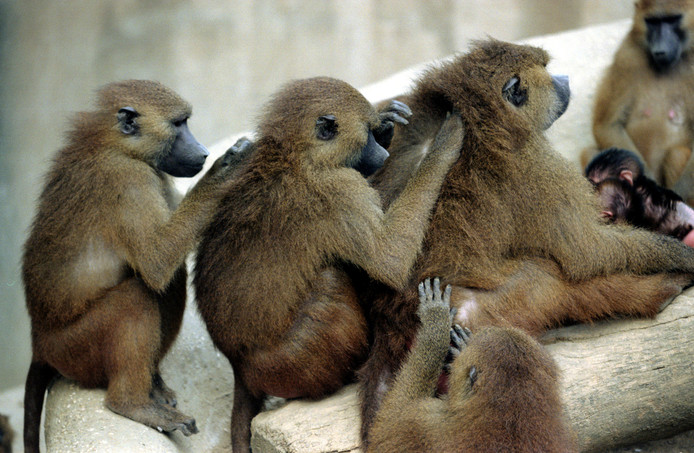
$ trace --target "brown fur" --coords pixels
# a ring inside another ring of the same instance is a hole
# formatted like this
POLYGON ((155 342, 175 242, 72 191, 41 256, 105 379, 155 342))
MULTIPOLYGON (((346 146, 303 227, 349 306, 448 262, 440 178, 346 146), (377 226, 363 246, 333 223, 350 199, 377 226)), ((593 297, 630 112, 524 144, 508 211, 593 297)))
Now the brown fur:
POLYGON ((421 295, 418 313, 422 323, 413 346, 386 396, 370 431, 369 452, 523 452, 568 453, 576 450, 572 437, 565 426, 558 386, 558 370, 552 358, 535 340, 519 329, 511 328, 488 327, 467 338, 464 347, 450 365, 450 385, 448 394, 435 397, 437 383, 449 346, 449 332, 451 321, 449 310, 449 293, 442 297, 435 284, 434 290, 421 295))
POLYGON ((221 194, 217 187, 228 172, 220 159, 177 208, 174 190, 169 177, 155 167, 160 156, 167 155, 176 142, 177 129, 172 123, 190 116, 191 107, 174 92, 156 82, 130 80, 107 85, 99 92, 96 110, 77 114, 65 147, 58 152, 46 179, 23 258, 23 276, 28 310, 31 318, 33 358, 26 385, 25 408, 25 451, 38 451, 38 432, 45 389, 52 377, 58 373, 88 387, 107 386, 106 406, 117 413, 165 431, 180 429, 187 435, 197 431, 194 420, 176 410, 173 392, 165 386, 158 372, 158 365, 179 331, 186 299, 186 272, 184 260, 209 220, 221 194), (125 135, 119 127, 119 109, 126 107, 137 110, 137 135, 125 135))
POLYGON ((205 234, 198 251, 195 280, 198 305, 215 345, 230 359, 235 375, 235 396, 232 417, 232 445, 235 452, 248 451, 250 422, 265 395, 320 397, 343 386, 367 352, 367 324, 347 271, 356 267, 374 279, 395 288, 403 288, 420 247, 432 207, 445 174, 457 156, 463 133, 457 116, 445 123, 440 138, 400 197, 384 212, 377 193, 349 164, 357 158, 367 142, 367 134, 381 126, 382 118, 355 88, 335 79, 315 78, 289 83, 269 104, 258 128, 256 150, 239 172, 238 178, 223 200, 216 217, 205 234), (337 120, 337 135, 329 141, 317 138, 317 118, 332 114, 337 120))
MULTIPOLYGON (((632 29, 623 40, 598 89, 593 116, 593 132, 599 149, 617 147, 637 152, 643 159, 651 176, 659 183, 677 192, 689 203, 694 202, 694 157, 691 152, 694 139, 694 88, 691 81, 694 76, 694 61, 692 57, 692 49, 694 26, 694 0, 642 0, 636 3, 632 29), (665 72, 657 72, 649 60, 646 36, 645 18, 683 13, 682 28, 688 35, 680 60, 676 65, 665 72)), ((588 149, 582 157, 583 168, 597 151, 588 149)))
POLYGON ((542 133, 552 115, 556 96, 550 76, 544 68, 549 58, 542 49, 489 40, 475 45, 469 53, 428 71, 404 100, 415 112, 408 126, 397 126, 391 147, 392 159, 375 178, 387 200, 400 190, 397 180, 388 172, 412 171, 408 164, 435 132, 446 110, 453 108, 460 111, 466 133, 461 156, 447 176, 436 205, 422 251, 405 291, 384 290, 374 298, 371 314, 375 340, 369 357, 360 373, 362 381, 362 435, 365 439, 383 390, 399 366, 418 326, 416 282, 431 276, 441 276, 443 282, 453 285, 452 304, 458 308, 457 322, 474 330, 486 325, 515 326, 535 335, 568 321, 587 321, 620 313, 653 317, 663 303, 678 294, 691 277, 676 272, 694 272, 694 252, 674 239, 649 232, 604 224, 590 183, 572 165, 552 150, 542 133), (518 76, 529 97, 527 103, 518 109, 502 97, 502 89, 513 76, 518 76))

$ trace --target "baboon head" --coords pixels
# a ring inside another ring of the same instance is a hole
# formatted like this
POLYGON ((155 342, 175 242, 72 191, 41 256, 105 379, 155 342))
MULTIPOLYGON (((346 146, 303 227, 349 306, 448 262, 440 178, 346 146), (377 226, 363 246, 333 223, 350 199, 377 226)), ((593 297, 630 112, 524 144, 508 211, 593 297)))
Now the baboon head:
POLYGON ((367 176, 380 167, 388 156, 388 152, 375 141, 373 131, 379 127, 381 121, 377 113, 368 101, 355 89, 348 84, 339 80, 325 77, 319 77, 290 82, 275 96, 266 109, 259 134, 262 140, 271 140, 286 154, 285 158, 293 162, 321 168, 352 167, 367 176))
POLYGON ((694 1, 688 0, 640 0, 636 4, 631 36, 635 43, 644 49, 648 56, 651 67, 657 72, 665 72, 676 66, 690 47, 690 37, 688 32, 694 25, 694 1))
POLYGON ((109 126, 102 128, 110 133, 106 140, 114 146, 118 146, 130 156, 143 161, 155 168, 173 176, 188 177, 195 175, 201 170, 209 153, 206 148, 197 141, 188 128, 187 121, 192 112, 191 106, 176 93, 160 83, 146 80, 127 80, 106 85, 99 93, 98 104, 101 119, 109 126))
POLYGON ((546 69, 549 59, 547 52, 537 47, 512 44, 491 39, 474 43, 469 53, 462 56, 434 71, 440 71, 440 77, 430 78, 439 86, 432 87, 436 91, 445 93, 454 107, 462 111, 472 109, 486 115, 484 118, 470 118, 481 126, 488 121, 496 123, 503 121, 505 125, 515 125, 518 130, 545 130, 564 113, 569 103, 570 93, 567 76, 553 76, 546 69))

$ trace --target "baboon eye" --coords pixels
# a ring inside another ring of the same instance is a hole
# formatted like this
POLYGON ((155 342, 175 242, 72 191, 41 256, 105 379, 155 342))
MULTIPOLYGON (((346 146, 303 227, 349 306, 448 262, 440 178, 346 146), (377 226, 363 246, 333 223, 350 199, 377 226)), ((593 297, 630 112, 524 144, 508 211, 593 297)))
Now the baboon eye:
POLYGON ((469 375, 470 385, 472 388, 477 380, 478 374, 475 366, 473 366, 470 368, 469 375))
POLYGON ((325 141, 333 139, 337 135, 338 129, 338 125, 336 121, 336 117, 332 115, 326 115, 319 117, 316 121, 316 137, 321 140, 325 140, 325 141))
POLYGON ((137 134, 139 130, 139 126, 135 120, 140 114, 133 108, 128 106, 122 108, 118 111, 117 118, 121 132, 127 135, 133 135, 137 134))
POLYGON ((527 90, 522 88, 521 89, 520 78, 516 76, 514 76, 505 84, 502 90, 502 94, 504 98, 515 106, 519 107, 525 104, 527 100, 527 90))
POLYGON ((173 121, 172 124, 176 127, 178 128, 179 127, 186 123, 188 118, 186 117, 184 117, 173 121))

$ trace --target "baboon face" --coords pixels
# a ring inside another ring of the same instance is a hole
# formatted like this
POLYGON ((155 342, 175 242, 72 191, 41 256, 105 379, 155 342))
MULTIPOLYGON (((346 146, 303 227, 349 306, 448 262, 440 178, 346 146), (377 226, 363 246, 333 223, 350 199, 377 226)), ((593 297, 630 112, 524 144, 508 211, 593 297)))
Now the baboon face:
POLYGON ((643 47, 647 53, 652 68, 659 72, 664 72, 673 67, 681 60, 683 53, 689 48, 689 35, 687 31, 692 25, 692 16, 689 12, 694 8, 694 2, 683 0, 642 0, 636 4, 632 35, 633 39, 643 47))
POLYGON ((286 152, 290 154, 302 154, 295 160, 321 168, 350 167, 367 176, 382 166, 388 155, 387 151, 376 142, 373 131, 380 126, 379 116, 368 101, 356 90, 346 83, 335 79, 323 77, 296 81, 289 84, 273 99, 267 110, 260 135, 273 138, 278 142, 284 144, 286 152))
POLYGON ((146 162, 156 169, 177 177, 192 177, 201 170, 209 153, 206 148, 197 141, 188 128, 187 121, 191 114, 191 106, 174 92, 159 83, 150 81, 126 81, 112 85, 101 93, 100 103, 109 114, 114 126, 111 131, 116 134, 115 140, 130 151, 131 156, 146 162))
POLYGON ((526 119, 529 123, 542 130, 549 128, 565 111, 568 106, 570 95, 568 76, 553 76, 548 73, 544 64, 534 64, 523 68, 520 68, 506 80, 500 90, 501 96, 511 109, 526 119))

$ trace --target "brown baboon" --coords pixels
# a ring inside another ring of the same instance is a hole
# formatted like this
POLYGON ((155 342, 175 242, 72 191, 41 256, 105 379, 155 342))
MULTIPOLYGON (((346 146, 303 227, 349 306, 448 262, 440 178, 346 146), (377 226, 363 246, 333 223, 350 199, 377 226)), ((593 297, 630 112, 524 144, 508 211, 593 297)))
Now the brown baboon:
POLYGON ((99 91, 96 110, 76 115, 66 146, 58 152, 48 174, 25 250, 23 261, 23 279, 32 329, 32 361, 26 381, 24 438, 26 452, 38 452, 39 426, 45 389, 53 376, 60 374, 88 387, 107 386, 106 405, 114 412, 163 431, 181 430, 186 436, 198 432, 194 420, 175 409, 175 394, 163 383, 157 366, 179 331, 186 299, 185 256, 194 246, 223 193, 220 184, 226 180, 235 148, 219 159, 177 207, 169 175, 189 177, 201 171, 208 152, 191 134, 186 123, 192 107, 172 91, 157 82, 132 80, 109 84, 99 91))
MULTIPOLYGON (((614 147, 635 151, 645 161, 650 175, 659 183, 678 192, 690 205, 694 200, 694 157, 691 152, 694 139, 694 88, 691 81, 694 76, 691 32, 694 28, 694 0, 641 0, 636 3, 632 29, 624 39, 616 53, 612 65, 607 71, 597 92, 593 121, 593 131, 599 150, 614 147)), ((585 166, 592 156, 591 152, 585 152, 581 162, 585 166)))
POLYGON ((578 170, 551 148, 543 133, 566 108, 569 96, 568 82, 545 71, 550 57, 541 49, 489 40, 475 44, 469 53, 427 71, 415 86, 412 93, 400 99, 414 110, 408 126, 397 125, 390 149, 392 156, 374 178, 387 201, 400 191, 400 180, 392 175, 392 171, 412 173, 416 156, 440 126, 446 111, 454 109, 462 115, 465 137, 461 154, 444 181, 422 249, 404 292, 381 288, 381 294, 374 295, 370 313, 374 339, 369 358, 359 373, 362 381, 362 436, 364 440, 384 389, 401 362, 417 328, 417 282, 431 276, 440 276, 443 282, 452 285, 452 304, 459 309, 455 321, 474 330, 485 325, 515 326, 535 336, 565 321, 587 321, 617 313, 652 316, 690 281, 694 268, 694 250, 673 238, 630 227, 605 224, 590 183, 578 170))
POLYGON ((12 429, 7 416, 0 414, 0 453, 12 453, 12 444, 14 436, 14 433, 12 429))
POLYGON ((557 381, 558 371, 552 358, 535 340, 517 328, 486 327, 473 335, 456 325, 451 329, 450 285, 442 297, 437 278, 432 291, 430 280, 420 283, 418 313, 421 324, 413 345, 376 415, 371 433, 368 451, 377 452, 519 452, 569 453, 576 450, 573 439, 564 423, 557 381), (448 394, 436 398, 437 383, 450 345, 455 357, 449 367, 450 383, 448 394))
POLYGON ((443 178, 459 154, 463 134, 459 117, 455 114, 446 121, 415 175, 388 209, 383 211, 379 197, 364 177, 382 165, 387 153, 376 140, 389 141, 388 130, 406 109, 395 103, 379 115, 358 91, 342 81, 329 78, 315 78, 290 82, 269 104, 259 126, 253 155, 243 163, 199 246, 194 281, 198 306, 216 346, 226 355, 232 364, 235 380, 231 430, 233 448, 236 453, 249 450, 250 423, 266 394, 287 397, 320 397, 343 386, 366 355, 368 337, 366 320, 349 276, 355 269, 390 287, 403 289, 423 238, 443 178))
POLYGON ((643 163, 636 154, 630 151, 616 148, 611 148, 601 152, 586 166, 585 175, 594 185, 603 209, 603 216, 612 222, 626 222, 632 225, 669 235, 683 241, 690 246, 694 246, 694 210, 683 202, 682 198, 673 191, 662 187, 644 174, 645 169, 643 163))

